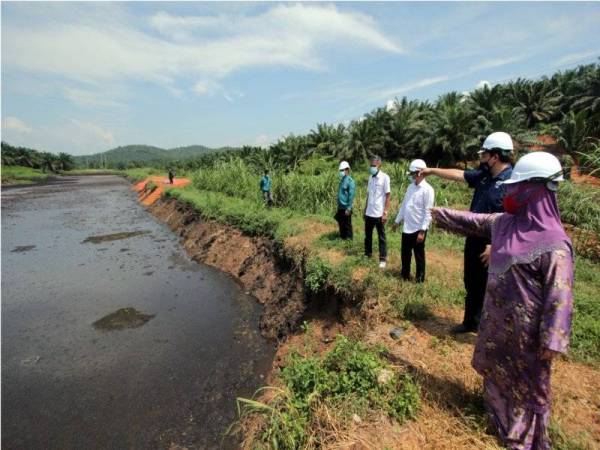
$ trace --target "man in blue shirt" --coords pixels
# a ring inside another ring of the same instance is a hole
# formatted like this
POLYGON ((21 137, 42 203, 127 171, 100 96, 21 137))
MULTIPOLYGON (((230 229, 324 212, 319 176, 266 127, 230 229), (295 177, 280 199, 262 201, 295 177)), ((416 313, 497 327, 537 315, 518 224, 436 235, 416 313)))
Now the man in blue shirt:
MULTIPOLYGON (((512 162, 513 143, 509 134, 502 132, 496 132, 491 134, 486 138, 480 151, 480 163, 479 168, 470 170, 427 168, 420 173, 426 175, 432 174, 445 179, 465 182, 475 190, 470 207, 470 211, 480 213, 490 213, 503 212, 502 201, 505 192, 503 185, 497 182, 508 180, 512 172, 512 162)), ((477 331, 482 311, 487 281, 487 270, 490 254, 490 243, 489 239, 477 237, 466 237, 464 252, 464 283, 466 292, 465 301, 465 310, 463 323, 454 328, 453 332, 458 333, 473 332, 477 331)))
POLYGON ((337 204, 338 208, 335 217, 338 223, 340 236, 341 238, 350 240, 353 239, 352 218, 352 208, 355 195, 355 183, 350 174, 350 166, 348 162, 342 161, 339 166, 339 173, 340 181, 338 189, 337 204))
POLYGON ((264 200, 268 207, 271 207, 273 203, 273 200, 271 192, 271 179, 269 176, 269 171, 265 168, 264 174, 260 181, 260 187, 264 200))

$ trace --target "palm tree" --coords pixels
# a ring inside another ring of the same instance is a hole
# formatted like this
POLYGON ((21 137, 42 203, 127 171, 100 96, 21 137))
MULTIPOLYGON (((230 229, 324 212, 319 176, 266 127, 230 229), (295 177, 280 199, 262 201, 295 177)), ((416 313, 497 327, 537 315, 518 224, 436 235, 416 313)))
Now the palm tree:
POLYGON ((462 160, 466 168, 467 161, 475 156, 475 152, 480 142, 478 138, 474 137, 473 130, 474 125, 472 112, 467 103, 461 101, 462 96, 456 92, 451 92, 440 97, 435 107, 435 113, 433 117, 432 125, 427 154, 432 163, 451 164, 462 160))
POLYGON ((551 83, 547 80, 535 81, 535 82, 519 79, 511 85, 511 95, 515 110, 517 113, 521 114, 525 121, 527 128, 532 128, 537 124, 541 122, 546 122, 553 118, 559 112, 562 95, 557 88, 552 88, 551 83))
POLYGON ((600 66, 596 65, 594 70, 587 73, 584 79, 584 82, 586 86, 583 93, 578 96, 577 100, 573 103, 573 107, 578 110, 585 110, 591 116, 600 114, 600 66))
POLYGON ((60 169, 64 171, 71 170, 75 165, 75 163, 73 157, 67 153, 61 152, 58 156, 56 160, 60 169))
POLYGON ((314 153, 328 157, 337 157, 343 150, 344 142, 346 138, 346 131, 343 124, 339 124, 336 126, 324 123, 322 124, 317 124, 316 130, 311 130, 308 138, 310 149, 311 147, 310 154, 314 153))
POLYGON ((428 103, 424 103, 414 100, 409 102, 405 96, 401 100, 395 99, 390 115, 388 135, 391 144, 386 156, 390 158, 400 158, 398 157, 410 158, 421 154, 428 135, 427 131, 431 114, 431 110, 428 103))
POLYGON ((346 146, 341 156, 348 161, 356 163, 361 162, 365 162, 373 155, 381 155, 385 148, 385 137, 383 131, 372 118, 366 117, 361 119, 352 121, 348 129, 348 137, 346 146))

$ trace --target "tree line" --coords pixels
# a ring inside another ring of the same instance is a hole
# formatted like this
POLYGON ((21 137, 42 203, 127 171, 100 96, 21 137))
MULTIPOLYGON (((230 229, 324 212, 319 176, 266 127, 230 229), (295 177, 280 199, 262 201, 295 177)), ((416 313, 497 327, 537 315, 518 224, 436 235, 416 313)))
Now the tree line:
POLYGON ((600 171, 600 64, 594 63, 563 71, 536 80, 522 79, 494 85, 485 85, 468 93, 450 92, 440 96, 435 102, 410 100, 405 97, 394 100, 393 104, 379 107, 362 117, 347 124, 319 124, 306 135, 287 135, 266 148, 246 146, 237 150, 208 153, 194 159, 169 163, 172 168, 193 169, 210 166, 220 161, 241 158, 259 170, 263 168, 291 171, 296 169, 300 162, 314 156, 335 160, 347 160, 353 163, 365 161, 369 155, 377 154, 388 160, 419 157, 434 165, 458 165, 474 159, 483 139, 493 131, 506 131, 513 137, 518 149, 525 150, 537 144, 539 135, 552 135, 556 140, 556 145, 564 150, 564 160, 574 159, 583 171, 598 175, 600 171))
POLYGON ((1 141, 1 159, 2 165, 12 166, 16 165, 52 172, 71 170, 75 165, 73 157, 69 154, 62 152, 57 155, 49 152, 45 152, 23 147, 16 147, 1 141))

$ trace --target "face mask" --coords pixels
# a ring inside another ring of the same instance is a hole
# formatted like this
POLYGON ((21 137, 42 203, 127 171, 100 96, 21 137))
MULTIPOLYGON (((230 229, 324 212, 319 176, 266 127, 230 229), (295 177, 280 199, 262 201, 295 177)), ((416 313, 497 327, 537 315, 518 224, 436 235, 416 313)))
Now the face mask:
POLYGON ((409 176, 407 177, 409 181, 409 182, 413 183, 415 181, 415 177, 411 175, 407 175, 409 176))
POLYGON ((483 171, 484 173, 488 173, 490 170, 490 168, 487 162, 481 162, 479 166, 479 170, 483 171))
POLYGON ((504 195, 502 204, 505 212, 510 213, 508 214, 516 215, 525 204, 534 200, 537 196, 543 192, 545 186, 542 186, 538 189, 533 192, 524 199, 520 200, 518 199, 521 195, 528 187, 527 185, 523 185, 523 186, 510 193, 504 195))
POLYGON ((372 175, 376 175, 378 171, 378 168, 374 166, 370 166, 369 169, 369 173, 372 175))
POLYGON ((345 176, 345 172, 343 171, 339 171, 339 178, 343 178, 345 176))

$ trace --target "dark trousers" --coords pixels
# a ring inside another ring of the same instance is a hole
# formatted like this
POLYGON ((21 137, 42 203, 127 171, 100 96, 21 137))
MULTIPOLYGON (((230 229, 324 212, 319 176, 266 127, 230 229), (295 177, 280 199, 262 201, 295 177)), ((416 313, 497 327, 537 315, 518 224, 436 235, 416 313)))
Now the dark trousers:
POLYGON ((352 215, 353 214, 346 215, 346 209, 338 209, 336 215, 334 216, 339 226, 339 231, 341 239, 346 239, 353 240, 352 215))
POLYGON ((480 257, 489 241, 485 239, 477 237, 467 237, 465 242, 464 253, 464 284, 466 292, 465 301, 465 310, 463 324, 468 327, 472 327, 476 328, 479 324, 482 312, 487 282, 488 271, 486 266, 482 263, 480 257))
POLYGON ((380 261, 385 261, 387 256, 385 228, 381 217, 377 218, 366 216, 364 217, 365 225, 365 255, 369 257, 372 255, 372 239, 373 229, 376 228, 377 229, 379 249, 379 255, 380 261))
POLYGON ((412 233, 402 233, 401 250, 401 259, 402 265, 401 274, 403 279, 410 280, 411 262, 412 253, 414 252, 416 265, 416 272, 415 281, 419 283, 424 282, 425 276, 425 250, 426 230, 424 240, 420 243, 417 242, 419 231, 412 233))

